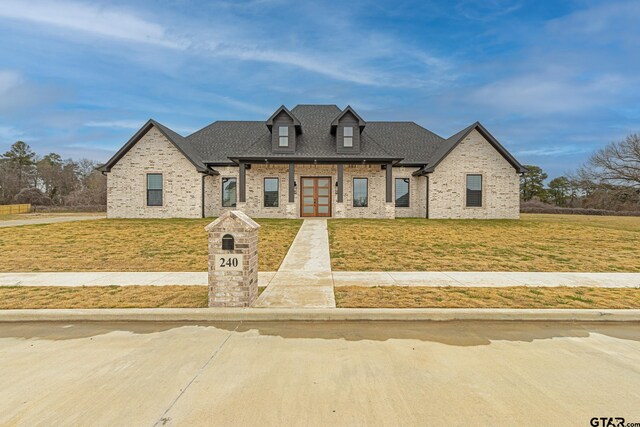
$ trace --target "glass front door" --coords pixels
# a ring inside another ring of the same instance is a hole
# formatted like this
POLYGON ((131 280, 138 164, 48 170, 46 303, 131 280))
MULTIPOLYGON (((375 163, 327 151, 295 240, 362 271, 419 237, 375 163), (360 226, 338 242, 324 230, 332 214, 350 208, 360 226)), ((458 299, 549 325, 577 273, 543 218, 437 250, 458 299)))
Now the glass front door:
POLYGON ((302 183, 301 206, 300 212, 302 217, 331 217, 331 178, 327 177, 304 177, 300 179, 302 183))

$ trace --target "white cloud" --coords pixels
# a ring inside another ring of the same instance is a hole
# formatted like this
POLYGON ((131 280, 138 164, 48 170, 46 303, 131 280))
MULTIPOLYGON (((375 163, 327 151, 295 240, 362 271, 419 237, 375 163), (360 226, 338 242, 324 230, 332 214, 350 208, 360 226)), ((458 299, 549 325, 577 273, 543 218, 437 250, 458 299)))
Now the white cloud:
POLYGON ((10 90, 19 85, 22 81, 21 75, 15 71, 7 70, 0 70, 0 95, 6 94, 10 90))
MULTIPOLYGON (((4 0, 0 5, 0 18, 23 21, 62 29, 73 34, 79 32, 89 35, 127 42, 152 45, 211 58, 229 58, 242 61, 253 61, 297 68, 340 81, 372 86, 401 87, 435 86, 441 81, 452 81, 451 68, 446 61, 400 41, 368 29, 355 30, 353 25, 341 26, 330 35, 329 40, 302 43, 294 49, 274 49, 269 46, 280 45, 287 34, 264 34, 251 23, 231 15, 222 17, 205 28, 195 26, 177 30, 153 21, 132 10, 66 0, 59 1, 45 0, 4 0), (352 38, 354 32, 358 33, 358 50, 342 40, 352 38), (323 50, 318 49, 317 43, 323 44, 323 50), (345 31, 342 37, 334 32, 345 31), (399 55, 403 63, 396 63, 399 55)), ((74 42, 86 43, 90 41, 74 36, 74 42)))
POLYGON ((105 37, 125 40, 162 46, 172 48, 185 48, 185 42, 169 36, 166 29, 162 26, 139 17, 127 11, 83 3, 63 1, 31 0, 27 1, 15 0, 4 0, 0 5, 0 17, 49 25, 70 30, 79 31, 105 37))
POLYGON ((572 113, 587 110, 600 105, 606 104, 609 99, 624 90, 628 83, 623 77, 614 75, 607 75, 585 81, 571 76, 562 76, 556 71, 546 73, 534 74, 505 79, 490 83, 471 93, 471 99, 480 104, 489 106, 498 110, 524 115, 539 114, 572 113))
POLYGON ((89 121, 83 125, 87 127, 104 128, 132 129, 139 129, 146 121, 128 120, 112 120, 110 121, 89 121))
POLYGON ((567 146, 547 146, 539 148, 519 151, 515 154, 525 156, 525 155, 544 156, 556 156, 560 155, 581 154, 588 153, 593 151, 593 147, 567 146))

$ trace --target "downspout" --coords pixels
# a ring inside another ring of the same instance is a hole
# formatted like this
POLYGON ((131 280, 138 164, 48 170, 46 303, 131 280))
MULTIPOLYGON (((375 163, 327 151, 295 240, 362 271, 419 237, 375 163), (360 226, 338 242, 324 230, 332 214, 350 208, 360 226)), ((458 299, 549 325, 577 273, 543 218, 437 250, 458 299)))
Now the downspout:
POLYGON ((426 198, 425 203, 426 201, 426 219, 430 218, 429 217, 429 175, 425 175, 426 183, 426 198))
POLYGON ((202 202, 201 211, 201 217, 205 219, 205 180, 206 174, 202 174, 201 194, 201 204, 202 202))

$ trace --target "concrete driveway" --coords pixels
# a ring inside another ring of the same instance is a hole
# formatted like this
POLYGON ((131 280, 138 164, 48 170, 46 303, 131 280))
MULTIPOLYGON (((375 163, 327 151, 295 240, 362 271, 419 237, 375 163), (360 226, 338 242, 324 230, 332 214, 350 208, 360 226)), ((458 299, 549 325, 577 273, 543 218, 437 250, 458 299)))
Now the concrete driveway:
POLYGON ((102 219, 106 218, 106 214, 86 214, 84 215, 70 215, 50 216, 46 215, 40 216, 36 216, 24 215, 24 218, 0 221, 0 227, 7 227, 27 225, 47 224, 56 223, 102 219))
POLYGON ((48 323, 0 324, 0 425, 347 425, 565 425, 588 426, 592 417, 625 417, 627 422, 640 422, 640 325, 627 323, 415 322, 235 323, 210 325, 147 323, 110 324, 104 323, 48 323))

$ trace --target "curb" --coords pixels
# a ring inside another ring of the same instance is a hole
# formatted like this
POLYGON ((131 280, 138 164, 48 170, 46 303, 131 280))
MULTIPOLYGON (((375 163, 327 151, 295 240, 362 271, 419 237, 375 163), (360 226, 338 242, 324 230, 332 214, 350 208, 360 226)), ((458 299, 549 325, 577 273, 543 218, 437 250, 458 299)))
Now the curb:
POLYGON ((640 310, 636 309, 350 309, 296 309, 220 308, 180 309, 162 308, 160 309, 46 309, 0 310, 0 322, 71 322, 75 321, 120 322, 204 322, 227 321, 455 321, 570 321, 589 322, 593 321, 620 322, 640 322, 640 310))

